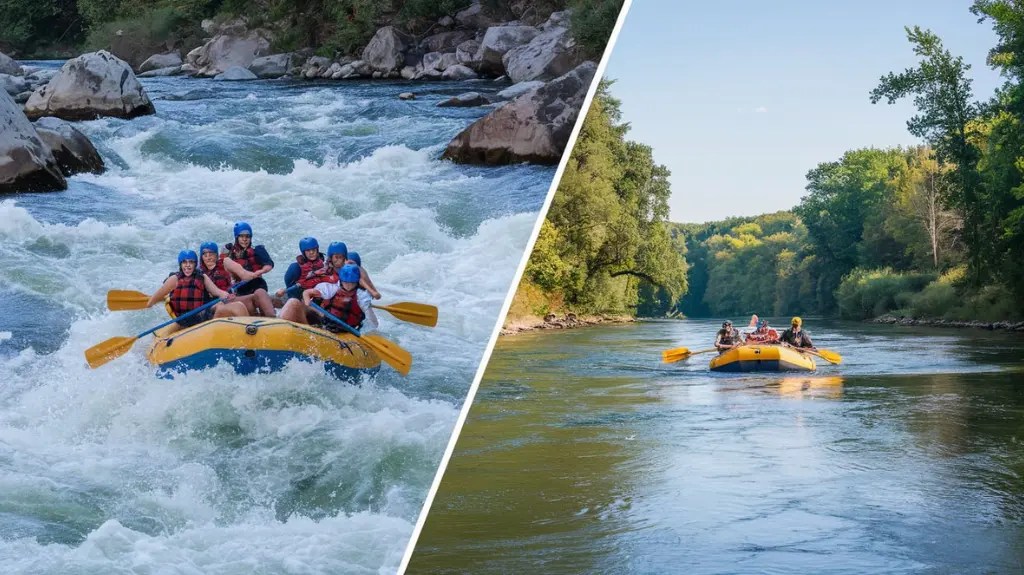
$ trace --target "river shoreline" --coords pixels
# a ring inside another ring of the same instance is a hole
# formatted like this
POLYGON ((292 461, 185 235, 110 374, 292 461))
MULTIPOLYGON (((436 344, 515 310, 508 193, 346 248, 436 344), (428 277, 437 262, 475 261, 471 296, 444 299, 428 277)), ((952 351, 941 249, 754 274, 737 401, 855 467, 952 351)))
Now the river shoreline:
POLYGON ((637 322, 637 318, 627 315, 600 314, 596 315, 577 315, 570 312, 559 318, 553 317, 554 313, 545 318, 533 316, 522 317, 509 320, 503 327, 499 335, 507 336, 530 332, 545 330, 555 330, 570 329, 600 325, 607 325, 631 323, 637 322))
POLYGON ((1010 321, 990 322, 975 320, 970 321, 937 319, 915 318, 891 315, 887 314, 870 320, 865 323, 911 327, 939 327, 946 328, 999 330, 1019 332, 1024 332, 1024 322, 1014 322, 1010 321))

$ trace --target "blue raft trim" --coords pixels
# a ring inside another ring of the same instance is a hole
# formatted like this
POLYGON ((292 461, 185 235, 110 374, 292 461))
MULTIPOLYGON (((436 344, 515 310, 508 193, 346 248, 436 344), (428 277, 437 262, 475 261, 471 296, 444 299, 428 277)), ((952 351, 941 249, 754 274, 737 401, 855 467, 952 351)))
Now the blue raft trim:
POLYGON ((799 366, 778 360, 747 360, 745 361, 735 361, 713 369, 712 371, 721 372, 749 372, 772 371, 808 371, 805 367, 799 366))
MULTIPOLYGON (((187 357, 161 364, 158 369, 158 376, 165 379, 171 379, 175 373, 212 368, 221 361, 231 364, 239 375, 248 375, 256 373, 270 373, 281 371, 289 361, 296 359, 311 363, 321 361, 301 353, 283 350, 209 349, 187 357)), ((355 382, 363 375, 375 375, 380 369, 380 365, 370 368, 353 368, 329 361, 323 361, 325 372, 340 380, 355 382)))

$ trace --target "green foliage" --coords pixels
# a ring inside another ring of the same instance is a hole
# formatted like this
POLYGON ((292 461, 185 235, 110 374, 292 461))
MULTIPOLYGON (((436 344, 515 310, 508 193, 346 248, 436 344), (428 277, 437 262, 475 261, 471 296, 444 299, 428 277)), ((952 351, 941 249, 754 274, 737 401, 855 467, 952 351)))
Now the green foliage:
POLYGON ((624 139, 629 126, 621 122, 620 103, 609 94, 610 83, 603 81, 587 114, 526 270, 526 278, 534 285, 563 297, 566 305, 579 312, 640 312, 652 315, 665 315, 686 290, 685 261, 666 223, 669 196, 668 169, 654 162, 651 147, 624 139))
POLYGON ((576 0, 573 4, 573 15, 571 25, 571 33, 587 57, 598 59, 603 53, 622 7, 622 0, 576 0))
POLYGON ((938 279, 934 273, 898 273, 888 269, 872 270, 857 269, 843 279, 836 293, 839 307, 839 314, 841 318, 861 320, 880 316, 892 311, 905 308, 912 302, 913 296, 924 289, 930 283, 938 279))
POLYGON ((73 43, 81 37, 82 21, 74 0, 0 0, 0 46, 8 51, 29 52, 37 48, 60 42, 73 43))

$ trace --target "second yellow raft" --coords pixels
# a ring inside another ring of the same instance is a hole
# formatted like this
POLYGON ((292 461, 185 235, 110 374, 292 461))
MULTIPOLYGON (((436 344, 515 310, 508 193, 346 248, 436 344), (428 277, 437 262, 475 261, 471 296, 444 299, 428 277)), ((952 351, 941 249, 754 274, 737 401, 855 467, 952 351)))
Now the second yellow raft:
POLYGON ((791 371, 812 371, 816 369, 816 364, 812 356, 800 352, 792 348, 779 345, 746 345, 727 351, 712 359, 709 366, 712 371, 729 372, 791 371))

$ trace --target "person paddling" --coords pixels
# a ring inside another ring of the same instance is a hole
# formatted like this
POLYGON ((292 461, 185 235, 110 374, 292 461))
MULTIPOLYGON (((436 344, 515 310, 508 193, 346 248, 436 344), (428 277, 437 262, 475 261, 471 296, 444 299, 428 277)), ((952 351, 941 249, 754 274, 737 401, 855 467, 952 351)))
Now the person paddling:
POLYGON ((338 283, 338 270, 344 266, 347 255, 347 246, 341 242, 334 242, 329 245, 326 257, 320 252, 317 240, 311 237, 306 237, 299 241, 300 253, 295 262, 291 263, 285 273, 285 287, 275 291, 275 297, 282 298, 286 297, 301 299, 303 290, 315 287, 318 283, 338 283))
POLYGON ((808 334, 802 330, 802 319, 799 317, 793 317, 790 329, 785 330, 780 338, 781 342, 790 346, 803 349, 816 350, 816 349, 808 334))
MULTIPOLYGON (((246 271, 254 273, 257 277, 237 290, 238 295, 249 295, 261 290, 269 296, 269 291, 266 281, 262 276, 271 271, 275 264, 263 245, 252 246, 253 230, 247 222, 237 222, 234 226, 233 230, 235 241, 225 246, 226 257, 230 259, 246 271)), ((236 274, 232 273, 236 282, 244 279, 236 274)))
MULTIPOLYGON (((245 281, 251 281, 261 277, 255 273, 246 270, 233 260, 224 255, 219 254, 219 248, 215 242, 204 242, 200 247, 200 270, 212 280, 218 288, 226 292, 231 290, 233 276, 245 281)), ((256 315, 257 308, 264 317, 275 317, 276 314, 272 303, 265 291, 260 290, 253 294, 238 296, 234 299, 245 306, 249 315, 256 315)))
POLYGON ((722 325, 722 329, 717 332, 714 344, 715 348, 722 352, 737 347, 741 345, 740 334, 733 326, 732 320, 725 320, 722 325))
POLYGON ((361 258, 357 252, 348 252, 346 264, 350 264, 355 265, 359 268, 361 276, 360 279, 360 286, 364 289, 375 299, 381 299, 381 295, 376 289, 368 274, 361 264, 361 258))
POLYGON ((747 335, 745 343, 748 345, 764 345, 775 344, 779 342, 779 333, 773 328, 769 328, 767 320, 760 320, 757 325, 757 329, 753 332, 747 335))
POLYGON ((322 314, 308 305, 314 299, 323 299, 321 306, 329 313, 355 329, 360 329, 366 318, 375 329, 379 325, 373 312, 371 296, 364 290, 359 289, 360 272, 358 266, 347 263, 339 272, 339 283, 322 283, 313 288, 305 290, 302 295, 302 300, 289 299, 280 313, 281 318, 297 323, 319 326, 333 332, 339 332, 343 330, 330 321, 324 321, 322 314))
POLYGON ((180 316, 201 306, 214 298, 219 298, 223 300, 213 307, 176 323, 183 328, 191 327, 215 317, 246 316, 247 312, 245 305, 233 300, 234 296, 218 287, 211 278, 198 269, 198 257, 193 250, 182 250, 178 256, 178 271, 171 274, 163 284, 150 298, 145 307, 150 307, 170 294, 170 306, 176 316, 180 316))

